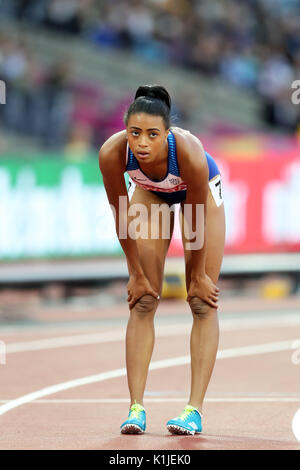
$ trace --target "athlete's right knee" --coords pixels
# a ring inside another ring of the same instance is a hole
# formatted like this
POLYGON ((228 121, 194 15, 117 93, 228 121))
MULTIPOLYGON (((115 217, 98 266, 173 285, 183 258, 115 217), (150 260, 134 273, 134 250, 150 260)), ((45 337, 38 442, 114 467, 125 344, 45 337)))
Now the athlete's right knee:
POLYGON ((133 311, 140 317, 145 317, 150 316, 150 315, 155 313, 156 308, 158 304, 158 300, 153 297, 152 295, 146 294, 139 299, 134 306, 133 311))

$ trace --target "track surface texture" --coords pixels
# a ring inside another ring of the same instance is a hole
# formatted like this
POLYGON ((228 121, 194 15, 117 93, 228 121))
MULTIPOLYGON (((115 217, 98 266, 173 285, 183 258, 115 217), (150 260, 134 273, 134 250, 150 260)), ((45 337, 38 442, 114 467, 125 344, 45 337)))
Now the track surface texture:
POLYGON ((125 338, 128 310, 125 302, 85 307, 71 305, 27 306, 22 317, 22 309, 13 321, 2 321, 0 327, 2 351, 0 370, 1 379, 0 398, 0 449, 80 449, 143 450, 147 449, 178 450, 247 450, 300 450, 300 444, 292 432, 292 419, 300 405, 300 296, 275 301, 235 296, 220 300, 220 339, 218 356, 204 405, 203 432, 192 436, 171 435, 166 428, 166 422, 180 413, 188 400, 190 381, 189 348, 189 336, 192 320, 186 301, 161 300, 155 320, 156 338, 145 394, 145 406, 147 414, 147 429, 143 435, 120 435, 120 424, 127 418, 129 402, 125 365, 125 338))

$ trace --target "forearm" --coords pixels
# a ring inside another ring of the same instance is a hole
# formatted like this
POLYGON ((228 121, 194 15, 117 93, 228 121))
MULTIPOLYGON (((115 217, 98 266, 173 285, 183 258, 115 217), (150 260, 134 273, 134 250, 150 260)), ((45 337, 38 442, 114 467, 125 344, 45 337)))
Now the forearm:
POLYGON ((125 254, 128 268, 129 275, 134 275, 139 276, 144 274, 143 271, 142 267, 140 263, 139 257, 135 240, 130 239, 124 240, 126 239, 121 239, 119 238, 120 243, 125 254))
POLYGON ((129 274, 130 275, 143 275, 143 270, 140 261, 137 246, 136 240, 130 236, 128 229, 128 215, 127 210, 123 211, 116 210, 115 219, 116 232, 120 243, 126 258, 129 274))
POLYGON ((123 174, 118 173, 112 168, 105 168, 104 163, 103 165, 102 172, 103 180, 110 207, 114 217, 116 232, 121 246, 126 257, 128 269, 130 275, 143 275, 143 270, 140 263, 139 258, 136 241, 129 233, 128 228, 129 219, 128 216, 129 200, 123 174))
POLYGON ((204 237, 204 242, 202 248, 197 250, 191 250, 191 279, 192 279, 205 276, 205 272, 206 272, 205 268, 206 254, 206 241, 204 237))
POLYGON ((200 276, 205 276, 206 248, 206 238, 205 234, 206 230, 206 205, 202 203, 198 203, 191 199, 193 197, 187 197, 184 207, 184 226, 185 250, 189 251, 190 256, 191 276, 193 278, 200 276))

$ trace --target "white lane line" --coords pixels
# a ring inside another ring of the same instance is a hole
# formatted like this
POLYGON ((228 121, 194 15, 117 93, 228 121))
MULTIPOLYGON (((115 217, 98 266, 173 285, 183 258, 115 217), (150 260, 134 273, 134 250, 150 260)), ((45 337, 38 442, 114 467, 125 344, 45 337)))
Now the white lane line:
MULTIPOLYGON (((122 341, 125 339, 125 328, 121 329, 113 330, 101 333, 83 334, 66 336, 50 338, 38 340, 28 341, 6 344, 6 354, 18 353, 22 352, 61 348, 74 346, 95 344, 111 342, 122 341)), ((275 328, 287 326, 296 326, 300 325, 300 320, 299 316, 286 314, 279 318, 261 319, 263 318, 245 319, 238 319, 220 320, 220 331, 234 331, 243 328, 249 329, 264 328, 275 328)), ((189 334, 191 330, 191 323, 183 323, 174 325, 161 325, 156 328, 156 336, 161 337, 182 335, 189 334)))
POLYGON ((51 349, 74 346, 119 341, 123 340, 125 337, 125 332, 122 330, 115 331, 111 331, 102 333, 88 334, 74 335, 29 341, 14 343, 6 345, 6 353, 16 353, 21 352, 42 350, 47 349, 51 349))
MULTIPOLYGON (((219 319, 220 323, 220 327, 226 331, 227 329, 231 330, 238 329, 242 327, 253 328, 258 328, 286 326, 300 326, 300 318, 297 311, 288 311, 281 311, 280 315, 272 316, 263 312, 245 312, 241 318, 228 318, 226 314, 221 314, 219 319)), ((45 332, 55 334, 58 332, 62 333, 66 332, 69 336, 72 334, 76 335, 81 330, 101 329, 102 325, 96 322, 92 326, 88 326, 88 324, 77 324, 68 327, 65 323, 59 326, 59 324, 53 325, 35 325, 31 327, 27 326, 21 333, 25 335, 32 334, 44 334, 45 332)), ((20 332, 20 328, 16 326, 5 327, 1 325, 0 330, 0 336, 2 335, 7 336, 18 335, 20 332)), ((186 316, 186 321, 179 323, 187 328, 191 317, 188 313, 186 316)), ((160 322, 160 318, 158 317, 154 320, 160 322)), ((81 336, 84 333, 80 333, 81 336)))
MULTIPOLYGON (((76 379, 69 381, 53 385, 22 396, 16 399, 10 401, 0 407, 0 416, 17 407, 35 400, 61 391, 85 385, 103 381, 114 378, 118 378, 126 375, 126 369, 123 368, 76 379)), ((244 356, 249 356, 293 349, 296 340, 289 340, 287 341, 267 343, 242 347, 220 350, 217 355, 217 359, 234 358, 244 356)), ((154 370, 189 364, 190 362, 190 356, 183 356, 152 362, 148 370, 154 370)))
MULTIPOLYGON (((214 397, 207 397, 205 400, 206 403, 278 403, 296 403, 300 402, 300 397, 214 397)), ((114 404, 129 403, 130 402, 129 398, 104 398, 100 399, 42 399, 33 401, 32 404, 114 404)), ((154 398, 144 398, 144 402, 151 403, 187 402, 188 396, 184 397, 154 398)), ((0 400, 0 403, 8 403, 10 400, 0 400)))
MULTIPOLYGON (((6 347, 6 354, 49 349, 53 349, 74 346, 96 344, 120 341, 124 341, 126 333, 125 328, 118 330, 113 330, 100 333, 84 334, 50 338, 38 340, 29 341, 7 344, 6 347)), ((156 336, 173 336, 190 333, 191 325, 184 324, 185 325, 168 325, 157 327, 156 336)))

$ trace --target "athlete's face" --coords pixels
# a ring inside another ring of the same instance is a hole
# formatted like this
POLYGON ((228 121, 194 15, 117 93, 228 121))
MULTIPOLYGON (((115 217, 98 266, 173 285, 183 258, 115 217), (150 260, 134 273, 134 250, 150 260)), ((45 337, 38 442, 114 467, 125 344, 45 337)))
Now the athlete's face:
POLYGON ((129 119, 127 128, 128 144, 133 153, 139 162, 150 163, 154 162, 165 150, 169 131, 165 126, 164 119, 160 116, 155 116, 144 113, 137 113, 131 115, 129 119))

